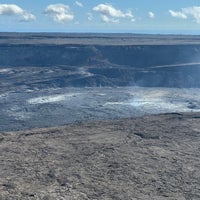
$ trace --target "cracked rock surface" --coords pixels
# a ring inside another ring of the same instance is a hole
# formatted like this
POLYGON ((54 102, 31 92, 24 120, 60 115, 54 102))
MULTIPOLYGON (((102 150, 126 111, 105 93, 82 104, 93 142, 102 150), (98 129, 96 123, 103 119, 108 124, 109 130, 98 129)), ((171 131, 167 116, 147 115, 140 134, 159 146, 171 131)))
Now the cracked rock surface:
POLYGON ((148 199, 157 200, 195 200, 200 199, 200 158, 199 154, 200 142, 200 113, 170 113, 172 114, 151 115, 143 117, 137 118, 118 120, 84 123, 59 127, 37 129, 15 132, 0 132, 0 199, 5 200, 37 199, 48 200, 56 199, 61 200, 67 199, 72 200, 113 200, 144 200, 148 199))

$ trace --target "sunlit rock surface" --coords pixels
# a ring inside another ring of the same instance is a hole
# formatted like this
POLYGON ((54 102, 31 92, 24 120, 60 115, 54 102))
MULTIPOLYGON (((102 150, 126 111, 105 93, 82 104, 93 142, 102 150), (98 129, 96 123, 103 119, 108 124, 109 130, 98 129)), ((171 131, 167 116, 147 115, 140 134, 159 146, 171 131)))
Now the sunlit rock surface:
POLYGON ((200 178, 199 167, 200 159, 199 155, 200 137, 200 113, 194 113, 186 114, 180 113, 171 113, 173 114, 154 115, 138 118, 88 123, 59 127, 16 132, 0 132, 0 199, 43 199, 47 200, 59 199, 86 200, 119 199, 128 200, 132 199, 137 200, 144 200, 148 199, 157 200, 187 200, 191 199, 195 200, 200 199, 200 178))

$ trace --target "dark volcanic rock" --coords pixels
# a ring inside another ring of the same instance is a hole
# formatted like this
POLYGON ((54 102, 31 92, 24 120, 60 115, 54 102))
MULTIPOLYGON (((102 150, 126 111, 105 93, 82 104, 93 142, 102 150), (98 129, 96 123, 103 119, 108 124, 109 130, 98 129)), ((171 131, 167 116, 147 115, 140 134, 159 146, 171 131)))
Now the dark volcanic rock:
POLYGON ((14 45, 7 44, 9 45, 0 45, 0 50, 1 54, 0 61, 0 66, 36 66, 40 67, 44 66, 57 66, 61 65, 68 66, 86 66, 101 65, 101 67, 112 66, 127 66, 137 68, 146 68, 154 66, 171 65, 181 64, 200 61, 199 54, 200 56, 200 45, 129 45, 131 46, 123 45, 116 46, 110 45, 101 46, 99 45, 54 45, 26 45, 22 44, 14 45))
POLYGON ((52 128, 15 132, 7 132, 1 133, 0 158, 0 199, 46 199, 79 199, 83 200, 106 199, 143 200, 147 199, 160 200, 179 200, 200 199, 199 147, 200 143, 200 113, 183 114, 179 113, 168 114, 148 116, 140 118, 91 123, 52 128))

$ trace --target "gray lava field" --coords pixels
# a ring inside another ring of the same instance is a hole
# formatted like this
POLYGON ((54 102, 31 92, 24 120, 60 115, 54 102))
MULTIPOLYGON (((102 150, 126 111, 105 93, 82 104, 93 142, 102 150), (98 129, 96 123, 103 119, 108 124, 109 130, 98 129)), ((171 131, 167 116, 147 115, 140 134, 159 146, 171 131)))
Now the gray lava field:
POLYGON ((199 155, 200 135, 200 36, 168 35, 110 34, 81 34, 47 33, 0 33, 0 200, 54 200, 171 200, 200 200, 200 159, 199 155))
POLYGON ((200 112, 200 89, 197 88, 193 89, 162 88, 127 87, 111 88, 113 87, 105 88, 98 88, 95 87, 91 88, 64 88, 33 91, 9 92, 0 95, 1 114, 0 123, 0 131, 4 131, 23 130, 32 128, 47 127, 98 120, 105 120, 122 118, 135 117, 152 114, 176 112, 200 112))

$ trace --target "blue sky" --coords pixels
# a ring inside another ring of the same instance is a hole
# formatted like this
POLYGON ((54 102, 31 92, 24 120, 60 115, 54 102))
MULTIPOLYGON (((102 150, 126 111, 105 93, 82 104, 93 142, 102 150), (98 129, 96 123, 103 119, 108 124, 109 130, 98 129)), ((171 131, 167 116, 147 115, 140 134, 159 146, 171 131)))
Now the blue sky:
POLYGON ((10 0, 2 1, 0 0, 0 31, 3 32, 9 31, 20 32, 112 32, 145 33, 166 33, 195 34, 200 34, 200 0, 168 0, 164 2, 163 0, 107 0, 109 1, 102 0, 31 0, 10 0))

